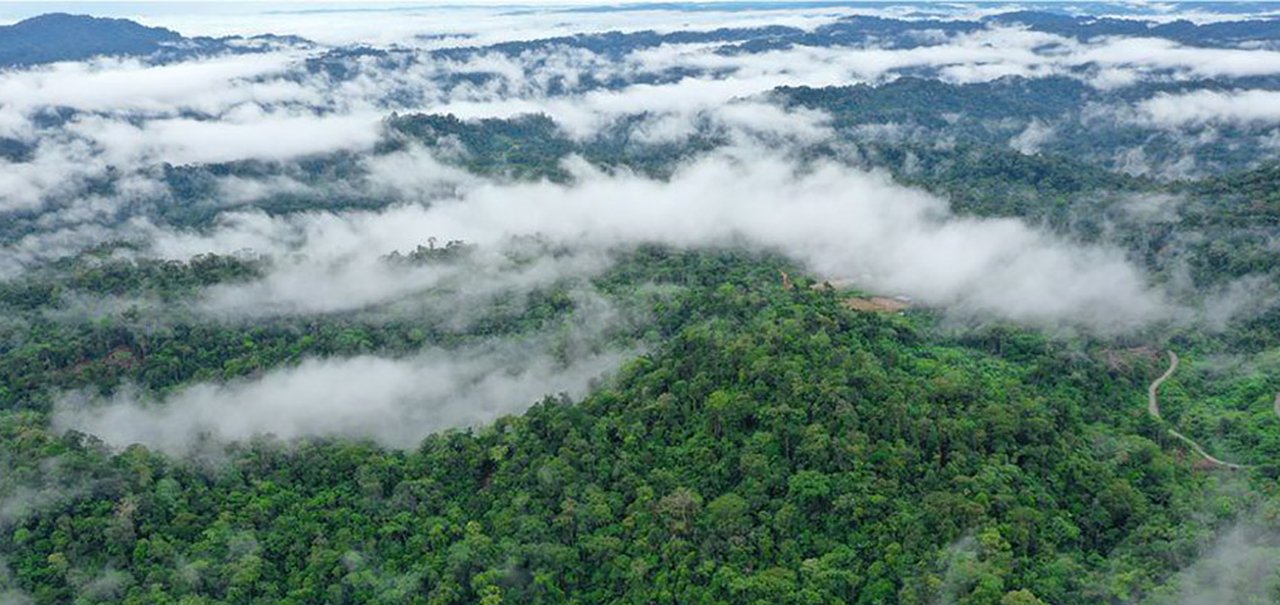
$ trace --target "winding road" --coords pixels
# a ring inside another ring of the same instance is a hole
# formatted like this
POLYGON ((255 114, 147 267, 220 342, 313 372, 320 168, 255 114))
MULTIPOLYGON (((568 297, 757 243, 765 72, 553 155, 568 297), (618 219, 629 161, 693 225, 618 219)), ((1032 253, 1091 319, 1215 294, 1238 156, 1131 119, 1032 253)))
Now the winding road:
MULTIPOLYGON (((1170 364, 1168 368, 1163 374, 1150 384, 1148 391, 1148 413, 1157 420, 1164 422, 1159 408, 1157 392, 1160 386, 1173 375, 1179 364, 1179 357, 1173 351, 1169 351, 1170 364)), ((1172 428, 1168 428, 1169 434, 1183 442, 1204 459, 1212 464, 1229 469, 1240 470, 1251 468, 1250 466, 1237 464, 1221 460, 1207 453, 1199 444, 1172 428)), ((1275 413, 1280 417, 1280 394, 1278 392, 1274 406, 1275 413)))
POLYGON ((1170 364, 1167 370, 1163 374, 1150 384, 1148 391, 1148 413, 1157 420, 1163 421, 1158 404, 1157 390, 1165 381, 1169 379, 1176 370, 1179 364, 1180 360, 1175 352, 1169 351, 1170 364))

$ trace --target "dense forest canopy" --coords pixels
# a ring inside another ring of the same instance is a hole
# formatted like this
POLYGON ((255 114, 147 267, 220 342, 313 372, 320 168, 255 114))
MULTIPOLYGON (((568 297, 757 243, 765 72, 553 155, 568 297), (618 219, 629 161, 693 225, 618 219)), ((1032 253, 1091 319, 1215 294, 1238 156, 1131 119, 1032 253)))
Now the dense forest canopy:
POLYGON ((1000 605, 1274 603, 1280 599, 1280 23, 1267 3, 1046 3, 1031 11, 987 3, 728 2, 555 7, 158 6, 146 15, 13 15, 0 29, 0 603, 795 603, 1000 605))

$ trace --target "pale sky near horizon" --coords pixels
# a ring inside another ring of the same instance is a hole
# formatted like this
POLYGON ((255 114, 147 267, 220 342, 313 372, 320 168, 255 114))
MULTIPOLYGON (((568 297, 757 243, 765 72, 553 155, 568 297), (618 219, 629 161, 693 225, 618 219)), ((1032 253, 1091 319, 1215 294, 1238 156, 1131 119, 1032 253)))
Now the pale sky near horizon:
MULTIPOLYGON (((63 1, 53 0, 28 0, 20 2, 0 2, 0 25, 12 23, 44 13, 57 12, 132 19, 147 25, 166 27, 187 35, 250 35, 262 33, 297 34, 322 43, 392 42, 409 32, 431 31, 439 33, 484 31, 504 40, 517 35, 538 36, 599 29, 633 29, 644 23, 652 11, 632 11, 580 14, 569 20, 551 9, 540 16, 511 14, 501 8, 560 8, 657 4, 776 4, 757 0, 695 0, 691 2, 664 0, 439 0, 413 1, 351 0, 288 0, 208 2, 138 0, 125 2, 98 0, 63 1), (444 15, 461 11, 476 17, 459 20, 444 15)), ((668 14, 666 19, 653 23, 652 27, 708 27, 708 23, 739 26, 757 24, 761 21, 778 22, 786 12, 797 15, 790 24, 799 25, 812 20, 814 13, 848 13, 857 2, 798 1, 776 2, 779 10, 734 10, 735 18, 726 18, 726 11, 658 11, 668 14)))
MULTIPOLYGON (((415 33, 481 33, 488 42, 610 29, 628 30, 647 28, 660 30, 782 24, 803 27, 848 14, 893 14, 910 5, 934 4, 956 17, 976 17, 994 11, 1037 4, 1081 4, 1081 0, 589 0, 228 0, 219 2, 172 0, 36 0, 0 1, 0 25, 10 24, 45 13, 58 12, 131 19, 147 25, 169 28, 188 36, 252 35, 270 33, 299 35, 324 44, 365 43, 393 43, 415 33), (651 10, 576 13, 571 19, 553 9, 589 6, 641 6, 655 4, 705 5, 703 10, 685 10, 657 7, 651 10), (502 8, 550 9, 523 14, 502 8), (722 10, 704 8, 722 4, 731 5, 722 10)), ((1161 19, 1186 18, 1219 19, 1236 12, 1239 19, 1259 14, 1275 14, 1271 8, 1260 12, 1250 7, 1276 2, 1214 2, 1220 7, 1200 15, 1185 12, 1169 2, 1103 1, 1099 3, 1122 8, 1125 15, 1137 11, 1146 18, 1161 19), (1222 4, 1239 4, 1241 9, 1221 11, 1222 4)))
MULTIPOLYGON (((707 4, 748 2, 763 4, 790 4, 807 2, 856 3, 860 0, 428 0, 424 1, 350 0, 220 0, 216 1, 170 0, 129 0, 123 2, 116 0, 3 0, 0 5, 93 5, 97 6, 124 5, 240 5, 263 4, 300 5, 353 5, 394 7, 467 6, 567 6, 661 4, 707 4)), ((863 0, 867 2, 878 2, 883 0, 863 0)), ((1034 2, 1043 0, 1029 0, 1034 2)))
MULTIPOLYGON (((103 16, 198 14, 241 14, 250 7, 254 12, 304 10, 310 7, 340 11, 345 8, 361 11, 384 9, 391 11, 398 9, 535 7, 545 8, 595 6, 615 6, 657 4, 776 4, 783 8, 806 4, 859 4, 859 0, 742 0, 425 0, 418 1, 408 0, 391 1, 383 0, 223 0, 219 1, 163 0, 17 0, 0 0, 0 22, 13 21, 48 12, 86 13, 103 16)), ((878 3, 883 0, 867 0, 867 3, 878 3)))

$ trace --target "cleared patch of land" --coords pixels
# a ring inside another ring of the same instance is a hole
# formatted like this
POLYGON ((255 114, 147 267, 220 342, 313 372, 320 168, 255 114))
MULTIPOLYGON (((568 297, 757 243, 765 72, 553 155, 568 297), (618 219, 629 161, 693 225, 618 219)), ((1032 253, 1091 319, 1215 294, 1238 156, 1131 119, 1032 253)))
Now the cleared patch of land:
POLYGON ((910 307, 910 303, 901 299, 877 296, 870 297, 856 297, 847 299, 843 301, 843 305, 853 310, 861 312, 898 312, 906 309, 910 307))

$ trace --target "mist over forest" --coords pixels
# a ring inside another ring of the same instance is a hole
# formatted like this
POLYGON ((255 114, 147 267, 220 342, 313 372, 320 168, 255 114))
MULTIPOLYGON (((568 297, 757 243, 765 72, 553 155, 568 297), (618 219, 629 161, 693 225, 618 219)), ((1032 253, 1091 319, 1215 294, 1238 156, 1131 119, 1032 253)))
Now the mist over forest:
POLYGON ((13 3, 0 6, 0 603, 669 603, 1178 605, 1280 603, 1280 8, 1267 2, 1046 3, 792 2, 602 4, 13 3))

